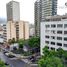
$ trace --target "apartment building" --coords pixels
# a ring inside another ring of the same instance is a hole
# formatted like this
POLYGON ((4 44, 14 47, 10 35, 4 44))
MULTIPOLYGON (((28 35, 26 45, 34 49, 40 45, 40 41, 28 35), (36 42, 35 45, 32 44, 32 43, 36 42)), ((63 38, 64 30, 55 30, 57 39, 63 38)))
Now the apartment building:
POLYGON ((2 44, 4 42, 3 35, 3 28, 0 24, 0 43, 2 44))
POLYGON ((10 1, 10 2, 6 4, 7 14, 7 19, 6 30, 7 28, 6 32, 7 34, 6 39, 7 37, 6 41, 9 41, 7 40, 11 39, 15 38, 15 40, 22 39, 29 39, 29 23, 26 21, 20 21, 20 7, 19 2, 14 1, 10 1))
POLYGON ((5 43, 7 39, 7 33, 6 24, 4 24, 2 25, 3 29, 3 39, 4 41, 3 42, 5 43))
POLYGON ((45 18, 48 16, 53 16, 57 15, 57 0, 36 0, 35 5, 34 3, 35 7, 34 9, 35 13, 34 11, 35 15, 34 13, 35 17, 35 34, 36 36, 40 36, 40 26, 41 22, 45 22, 45 18))
POLYGON ((36 36, 40 36, 40 28, 41 16, 41 0, 36 0, 35 4, 34 5, 34 9, 35 13, 34 11, 35 18, 34 16, 35 24, 35 34, 36 36))
POLYGON ((48 18, 50 17, 47 18, 52 19, 54 20, 42 22, 41 25, 41 32, 40 30, 41 34, 40 37, 41 37, 40 41, 41 39, 41 56, 43 53, 43 48, 46 46, 48 46, 48 49, 51 50, 57 50, 59 48, 63 48, 61 49, 67 50, 67 18, 66 20, 67 16, 59 16, 54 16, 56 17, 51 18, 53 17, 48 18), (57 19, 57 17, 58 17, 58 19, 61 19, 59 20, 57 20, 57 19))
POLYGON ((19 2, 15 1, 10 1, 10 2, 6 4, 7 16, 7 21, 19 21, 20 19, 20 7, 19 2))
POLYGON ((7 42, 10 38, 11 39, 15 38, 15 40, 22 39, 29 39, 29 23, 26 21, 18 21, 20 22, 16 21, 18 22, 12 21, 8 21, 6 28, 7 26, 7 42))
POLYGON ((15 23, 11 22, 13 21, 8 21, 6 26, 7 30, 6 33, 7 31, 7 41, 10 39, 15 38, 16 40, 16 32, 15 23))
POLYGON ((29 39, 29 24, 26 20, 26 22, 24 22, 24 39, 29 39))
POLYGON ((42 9, 41 16, 41 21, 45 21, 45 17, 50 16, 58 15, 57 14, 57 0, 41 0, 41 11, 42 9))

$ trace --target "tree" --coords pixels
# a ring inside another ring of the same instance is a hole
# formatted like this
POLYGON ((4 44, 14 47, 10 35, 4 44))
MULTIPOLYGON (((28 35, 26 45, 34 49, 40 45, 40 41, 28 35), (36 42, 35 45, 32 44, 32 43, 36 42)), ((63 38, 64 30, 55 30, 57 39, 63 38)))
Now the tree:
POLYGON ((12 37, 11 43, 15 44, 14 43, 16 42, 14 37, 13 39, 12 37))
POLYGON ((9 39, 8 42, 10 45, 15 43, 15 41, 16 43, 15 38, 11 38, 13 39, 9 39))
POLYGON ((38 63, 39 67, 63 67, 63 60, 59 57, 62 56, 64 52, 63 49, 59 49, 58 51, 52 50, 48 50, 48 47, 46 45, 43 49, 43 55, 41 59, 40 59, 38 63))
POLYGON ((11 38, 10 40, 9 38, 8 42, 11 46, 12 41, 11 43, 11 38))
POLYGON ((63 65, 61 59, 57 57, 51 56, 53 57, 46 57, 45 59, 43 58, 40 60, 38 64, 39 64, 39 67, 63 67, 63 65))
POLYGON ((51 50, 49 51, 47 46, 46 45, 43 49, 43 50, 44 57, 51 56, 49 57, 53 56, 56 56, 56 51, 55 50, 51 50))
POLYGON ((30 47, 33 47, 31 48, 35 47, 39 47, 40 45, 40 38, 38 37, 31 37, 28 42, 30 47))
POLYGON ((66 52, 61 48, 58 48, 57 51, 57 56, 60 58, 62 58, 64 53, 66 52))
POLYGON ((6 67, 6 66, 3 61, 2 62, 0 58, 0 67, 6 67))
POLYGON ((21 39, 18 40, 19 46, 19 48, 23 48, 24 43, 25 45, 25 40, 21 39))
POLYGON ((46 45, 43 49, 43 53, 46 58, 49 54, 49 51, 47 46, 46 45))

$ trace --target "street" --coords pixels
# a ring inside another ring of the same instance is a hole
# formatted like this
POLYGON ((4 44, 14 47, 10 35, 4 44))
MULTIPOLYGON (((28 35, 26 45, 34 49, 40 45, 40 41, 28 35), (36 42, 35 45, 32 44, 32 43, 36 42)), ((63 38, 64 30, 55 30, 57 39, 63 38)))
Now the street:
POLYGON ((4 55, 1 51, 0 53, 0 57, 3 61, 8 63, 10 66, 11 67, 31 67, 24 62, 20 60, 16 59, 12 59, 12 60, 4 55))
POLYGON ((1 52, 0 53, 0 57, 2 60, 2 61, 6 62, 11 66, 9 67, 38 67, 34 65, 34 66, 32 64, 32 66, 28 64, 23 61, 16 58, 15 59, 11 58, 9 58, 6 56, 1 52))

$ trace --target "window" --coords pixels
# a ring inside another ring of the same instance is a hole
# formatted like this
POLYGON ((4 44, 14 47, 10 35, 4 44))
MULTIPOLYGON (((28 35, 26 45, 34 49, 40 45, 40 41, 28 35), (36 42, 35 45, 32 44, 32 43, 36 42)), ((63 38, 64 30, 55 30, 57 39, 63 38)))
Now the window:
POLYGON ((55 48, 51 47, 51 50, 55 50, 55 48))
POLYGON ((62 46, 62 43, 57 43, 58 46, 62 46))
POLYGON ((49 38, 49 36, 45 36, 45 38, 49 38))
POLYGON ((64 47, 67 47, 67 44, 64 44, 64 47))
POLYGON ((58 28, 62 28, 64 26, 62 24, 58 24, 57 26, 58 28))
POLYGON ((67 37, 65 37, 64 40, 67 41, 67 37))
POLYGON ((54 34, 55 34, 55 30, 51 30, 51 33, 54 34))
POLYGON ((53 28, 55 28, 57 26, 54 24, 50 26, 53 28))
POLYGON ((62 40, 62 37, 57 37, 57 40, 62 40))
POLYGON ((46 28, 49 28, 51 26, 49 25, 45 25, 46 28))
POLYGON ((67 24, 64 24, 64 28, 67 28, 67 24))
POLYGON ((58 34, 62 34, 62 31, 57 31, 58 34))
POLYGON ((64 31, 64 34, 67 34, 67 31, 64 31))
POLYGON ((49 33, 51 31, 49 30, 45 30, 46 33, 49 33))
POLYGON ((46 44, 49 44, 49 41, 45 41, 46 44))
POLYGON ((51 42, 51 45, 55 45, 55 42, 51 42))
POLYGON ((53 36, 51 36, 51 39, 55 39, 55 37, 53 36))

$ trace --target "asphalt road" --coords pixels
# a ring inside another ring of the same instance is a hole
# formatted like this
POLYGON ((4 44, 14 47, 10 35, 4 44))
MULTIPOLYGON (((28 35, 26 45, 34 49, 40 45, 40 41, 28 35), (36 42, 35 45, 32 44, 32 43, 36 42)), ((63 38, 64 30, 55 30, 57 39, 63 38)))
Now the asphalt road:
POLYGON ((9 65, 10 63, 10 67, 31 67, 29 65, 22 61, 17 59, 11 59, 7 57, 1 52, 0 53, 0 57, 3 61, 8 63, 9 65))

